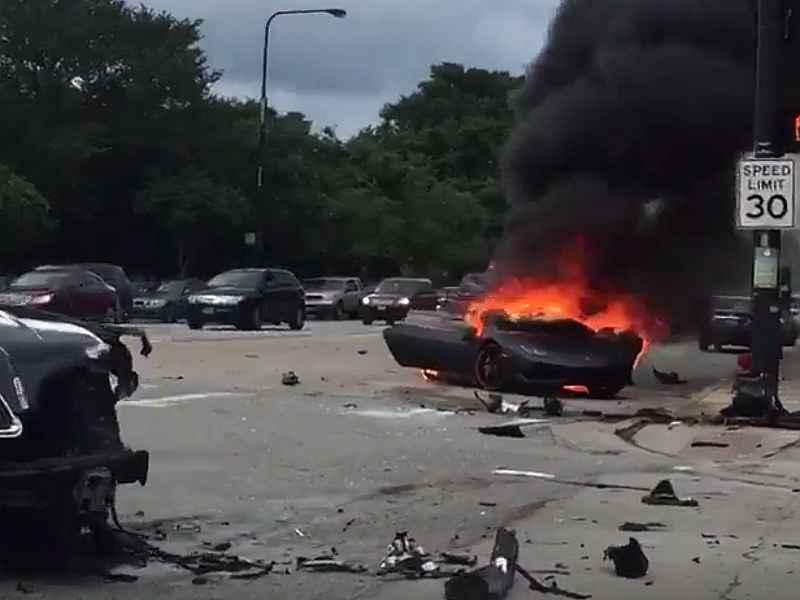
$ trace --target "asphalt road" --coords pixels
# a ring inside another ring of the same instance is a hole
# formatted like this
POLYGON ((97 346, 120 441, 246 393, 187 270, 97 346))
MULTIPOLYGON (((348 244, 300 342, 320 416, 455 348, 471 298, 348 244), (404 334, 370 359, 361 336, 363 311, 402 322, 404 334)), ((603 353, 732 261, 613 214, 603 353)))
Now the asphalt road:
MULTIPOLYGON (((12 572, 0 581, 0 597, 31 597, 24 590, 50 598, 327 598, 441 598, 443 582, 385 581, 372 574, 312 573, 296 571, 297 556, 312 557, 336 549, 337 557, 365 565, 373 572, 396 531, 409 530, 428 550, 471 549, 486 543, 498 525, 518 527, 549 503, 569 500, 580 488, 492 475, 498 467, 558 474, 559 479, 587 481, 644 468, 660 469, 666 462, 661 455, 636 453, 607 431, 590 423, 564 422, 563 430, 546 423, 522 440, 481 435, 476 427, 509 418, 480 412, 453 412, 453 408, 480 408, 471 391, 427 382, 418 373, 397 367, 384 347, 380 326, 365 326, 358 322, 311 322, 300 333, 278 328, 243 333, 224 328, 190 331, 183 325, 147 325, 155 348, 150 358, 137 360, 142 384, 134 399, 121 403, 119 411, 125 442, 151 452, 151 476, 146 487, 126 486, 118 492, 118 512, 125 528, 146 534, 155 548, 185 556, 221 544, 231 544, 225 554, 276 562, 272 574, 249 580, 232 580, 229 573, 210 573, 201 579, 168 561, 152 560, 143 568, 122 557, 116 564, 91 562, 91 570, 106 569, 135 576, 136 582, 110 582, 77 566, 75 573, 58 576, 12 572), (297 386, 282 386, 281 373, 294 370, 301 380, 297 386)), ((641 407, 682 408, 734 371, 734 354, 701 354, 691 340, 653 348, 635 375, 636 385, 625 390, 621 399, 604 402, 579 398, 566 400, 568 409, 599 408, 608 412, 632 412, 641 407), (665 386, 654 380, 652 365, 690 380, 685 386, 665 386)), ((548 531, 519 530, 520 539, 559 537, 553 523, 548 531)))

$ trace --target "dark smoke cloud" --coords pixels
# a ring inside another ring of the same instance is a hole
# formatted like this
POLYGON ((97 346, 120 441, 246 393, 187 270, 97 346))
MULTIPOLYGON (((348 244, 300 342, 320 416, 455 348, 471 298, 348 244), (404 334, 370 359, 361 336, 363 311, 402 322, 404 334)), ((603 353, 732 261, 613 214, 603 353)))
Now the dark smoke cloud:
POLYGON ((752 0, 564 0, 551 26, 547 44, 529 69, 526 82, 517 99, 518 123, 504 154, 504 180, 513 209, 498 259, 500 267, 529 275, 578 236, 590 241, 589 275, 596 286, 644 293, 655 303, 679 314, 700 293, 735 275, 746 285, 750 254, 734 230, 734 167, 737 156, 752 146, 756 20, 752 0))

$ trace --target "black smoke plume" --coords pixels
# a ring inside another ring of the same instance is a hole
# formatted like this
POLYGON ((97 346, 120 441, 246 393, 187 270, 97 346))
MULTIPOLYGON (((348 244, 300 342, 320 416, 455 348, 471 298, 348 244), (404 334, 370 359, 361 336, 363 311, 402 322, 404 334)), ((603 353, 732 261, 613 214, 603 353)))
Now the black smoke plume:
MULTIPOLYGON (((550 27, 547 43, 531 66, 516 101, 518 122, 504 152, 504 182, 512 207, 505 240, 497 257, 499 269, 522 275, 533 275, 552 263, 551 259, 579 237, 589 245, 588 274, 592 285, 602 290, 636 292, 676 317, 691 312, 698 296, 725 283, 746 287, 750 270, 749 238, 735 233, 735 160, 752 146, 756 36, 755 2, 748 0, 564 0, 550 27)), ((798 97, 797 61, 786 59, 784 98, 798 97)))

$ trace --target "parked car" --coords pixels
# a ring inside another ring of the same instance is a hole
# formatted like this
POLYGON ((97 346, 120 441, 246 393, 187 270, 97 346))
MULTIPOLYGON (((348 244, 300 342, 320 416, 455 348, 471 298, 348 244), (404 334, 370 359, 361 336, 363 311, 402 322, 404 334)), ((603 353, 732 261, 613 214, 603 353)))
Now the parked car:
POLYGON ((377 320, 384 320, 390 325, 406 318, 410 309, 423 310, 436 310, 438 297, 430 279, 418 278, 389 278, 384 280, 375 288, 374 292, 364 297, 362 301, 362 322, 368 325, 377 320))
POLYGON ((240 329, 259 330, 263 323, 287 323, 293 331, 302 329, 306 319, 305 292, 294 274, 287 270, 267 268, 250 268, 226 271, 212 278, 205 287, 188 296, 187 313, 188 326, 192 329, 199 329, 208 323, 220 323, 233 325, 240 329))
MULTIPOLYGON (((751 347, 752 317, 752 298, 745 296, 713 296, 710 301, 704 321, 701 326, 698 343, 701 350, 706 351, 711 347, 718 350, 725 346, 751 347)), ((785 310, 780 318, 781 322, 782 342, 784 346, 794 346, 798 336, 798 328, 789 309, 785 310)))
POLYGON ((189 295, 206 287, 206 282, 198 279, 181 279, 163 282, 153 290, 139 293, 134 298, 131 316, 140 318, 155 319, 167 323, 174 323, 178 320, 186 317, 187 299, 189 295))
POLYGON ((122 312, 121 319, 126 321, 132 309, 133 297, 133 287, 122 267, 116 265, 105 263, 75 263, 77 264, 55 265, 48 265, 37 268, 39 269, 72 268, 85 269, 96 274, 104 281, 116 290, 122 312))
POLYGON ((64 315, 87 319, 98 319, 119 322, 122 316, 119 301, 115 289, 100 278, 97 274, 83 269, 54 267, 48 268, 40 267, 13 280, 7 290, 0 294, 0 306, 29 306, 64 315))
POLYGON ((497 277, 495 272, 491 270, 483 273, 468 273, 462 279, 455 294, 447 298, 440 309, 455 316, 463 317, 471 303, 479 299, 489 291, 496 282, 497 277))
POLYGON ((303 284, 306 294, 306 309, 308 314, 314 314, 321 317, 325 316, 340 320, 346 317, 354 318, 358 316, 362 298, 364 297, 363 285, 360 279, 355 277, 324 277, 304 280, 303 284))
POLYGON ((437 301, 437 310, 438 310, 445 306, 448 301, 456 297, 459 291, 459 286, 447 286, 440 288, 437 292, 438 296, 437 301))

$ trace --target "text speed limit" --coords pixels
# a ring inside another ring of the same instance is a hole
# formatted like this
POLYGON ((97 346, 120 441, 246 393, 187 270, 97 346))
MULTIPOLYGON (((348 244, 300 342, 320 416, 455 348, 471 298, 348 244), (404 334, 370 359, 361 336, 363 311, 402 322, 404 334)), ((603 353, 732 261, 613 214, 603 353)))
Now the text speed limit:
POLYGON ((745 159, 738 163, 737 227, 744 229, 776 229, 793 228, 795 224, 795 170, 793 161, 784 159, 745 159))

